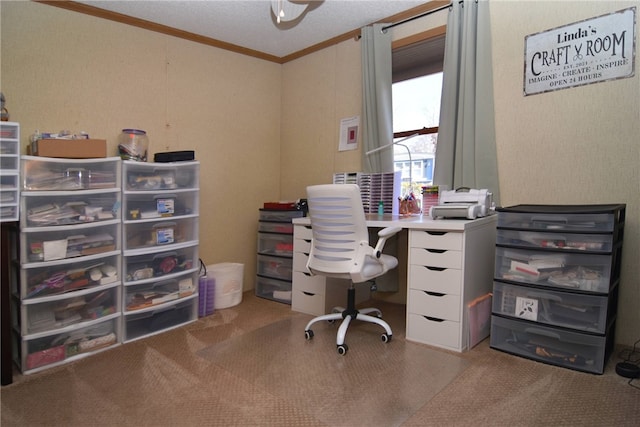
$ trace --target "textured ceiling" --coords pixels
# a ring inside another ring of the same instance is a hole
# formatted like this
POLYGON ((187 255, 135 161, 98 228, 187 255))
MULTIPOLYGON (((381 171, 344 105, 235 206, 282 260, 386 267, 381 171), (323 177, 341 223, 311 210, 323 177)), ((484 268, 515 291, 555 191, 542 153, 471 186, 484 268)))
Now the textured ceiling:
POLYGON ((427 1, 393 0, 289 0, 307 7, 306 11, 299 20, 278 25, 272 13, 270 0, 252 0, 165 1, 147 0, 103 1, 77 1, 83 4, 162 25, 246 48, 278 57, 284 57, 317 44, 429 2, 427 1))

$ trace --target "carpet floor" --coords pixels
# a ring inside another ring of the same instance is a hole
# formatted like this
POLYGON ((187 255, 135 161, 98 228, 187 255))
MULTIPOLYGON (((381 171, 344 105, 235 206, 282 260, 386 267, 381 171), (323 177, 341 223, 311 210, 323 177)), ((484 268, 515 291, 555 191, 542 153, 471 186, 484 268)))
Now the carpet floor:
POLYGON ((26 426, 382 426, 635 426, 640 424, 640 379, 630 382, 614 373, 618 354, 613 354, 603 375, 595 375, 552 366, 517 357, 491 349, 487 339, 466 353, 459 354, 405 341, 404 333, 404 306, 375 302, 393 329, 393 340, 386 344, 381 341, 378 325, 352 324, 346 336, 350 351, 344 356, 338 355, 335 348, 336 325, 314 325, 315 337, 310 342, 304 339, 304 325, 312 317, 291 311, 289 306, 255 297, 251 292, 245 292, 241 304, 215 313, 183 327, 114 348, 75 362, 38 373, 24 376, 16 373, 13 384, 0 388, 0 423, 3 427, 26 426))

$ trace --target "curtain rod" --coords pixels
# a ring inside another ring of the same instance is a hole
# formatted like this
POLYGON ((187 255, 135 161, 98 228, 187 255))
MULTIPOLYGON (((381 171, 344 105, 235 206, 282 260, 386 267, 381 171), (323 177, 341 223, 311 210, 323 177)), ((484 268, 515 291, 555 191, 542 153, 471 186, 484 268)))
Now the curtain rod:
MULTIPOLYGON (((389 29, 411 21, 427 16, 440 11, 451 7, 452 3, 448 4, 440 7, 415 16, 402 21, 397 22, 384 27, 380 30, 384 33, 389 29)), ((462 0, 460 0, 460 3, 462 3, 462 0)))

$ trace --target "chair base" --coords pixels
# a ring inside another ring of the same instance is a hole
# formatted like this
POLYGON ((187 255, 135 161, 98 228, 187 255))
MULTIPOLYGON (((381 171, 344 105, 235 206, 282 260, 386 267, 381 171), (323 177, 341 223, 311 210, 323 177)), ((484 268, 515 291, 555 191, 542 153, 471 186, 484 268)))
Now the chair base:
POLYGON ((355 288, 352 283, 348 290, 348 303, 347 308, 337 307, 333 309, 333 313, 316 317, 309 321, 305 328, 305 338, 308 340, 312 339, 314 335, 311 326, 315 323, 321 321, 329 321, 331 322, 342 319, 342 322, 337 332, 336 343, 338 353, 342 355, 346 354, 348 347, 345 343, 345 338, 348 327, 351 321, 355 319, 380 325, 386 331, 381 336, 382 341, 386 343, 392 340, 392 331, 388 323, 384 321, 380 318, 382 314, 380 310, 376 308, 365 308, 358 311, 355 307, 355 288), (375 316, 368 315, 373 312, 375 316))

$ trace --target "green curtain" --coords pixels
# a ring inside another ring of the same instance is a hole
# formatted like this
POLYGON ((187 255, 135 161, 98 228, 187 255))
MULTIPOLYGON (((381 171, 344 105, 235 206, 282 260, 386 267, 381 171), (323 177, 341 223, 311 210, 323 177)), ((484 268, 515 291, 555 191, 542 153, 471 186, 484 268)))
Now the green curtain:
POLYGON ((446 185, 451 189, 466 187, 478 189, 487 189, 492 192, 495 204, 499 206, 499 188, 495 134, 492 61, 489 10, 489 1, 462 1, 454 0, 451 5, 448 18, 446 35, 440 120, 434 172, 434 184, 446 185))
POLYGON ((386 24, 381 23, 361 28, 362 76, 363 87, 362 126, 362 159, 363 171, 369 173, 393 172, 393 149, 391 148, 366 155, 368 151, 393 143, 392 94, 392 64, 391 35, 381 30, 386 24))

